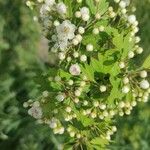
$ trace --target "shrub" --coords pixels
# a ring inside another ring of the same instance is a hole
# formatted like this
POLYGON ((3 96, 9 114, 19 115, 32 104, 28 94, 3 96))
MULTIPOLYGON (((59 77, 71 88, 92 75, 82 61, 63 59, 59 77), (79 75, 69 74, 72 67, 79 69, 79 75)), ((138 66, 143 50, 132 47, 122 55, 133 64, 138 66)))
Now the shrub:
POLYGON ((102 149, 108 144, 111 139, 111 135, 118 129, 113 124, 117 115, 121 116, 130 114, 132 109, 137 105, 137 102, 147 102, 149 97, 150 89, 148 78, 147 80, 149 64, 147 59, 140 68, 135 62, 137 56, 141 54, 144 50, 137 44, 140 42, 140 38, 136 34, 139 30, 137 21, 135 15, 131 14, 127 11, 129 3, 117 0, 108 2, 105 0, 94 0, 96 1, 88 0, 84 1, 80 0, 74 1, 66 0, 62 1, 48 0, 45 1, 39 0, 36 4, 32 1, 27 1, 27 5, 40 11, 39 20, 43 27, 43 33, 49 41, 49 50, 58 55, 58 61, 54 68, 50 67, 48 71, 37 78, 37 83, 39 84, 41 92, 41 96, 37 97, 36 101, 30 100, 23 105, 26 107, 30 107, 28 113, 35 118, 41 123, 48 124, 55 134, 62 134, 66 137, 64 147, 64 149, 70 148, 77 149, 102 149))

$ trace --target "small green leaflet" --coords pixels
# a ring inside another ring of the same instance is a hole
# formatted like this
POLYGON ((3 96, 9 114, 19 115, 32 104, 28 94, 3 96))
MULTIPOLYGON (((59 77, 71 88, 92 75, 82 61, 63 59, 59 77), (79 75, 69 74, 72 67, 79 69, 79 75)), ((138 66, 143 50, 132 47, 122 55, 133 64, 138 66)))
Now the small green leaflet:
POLYGON ((82 121, 80 122, 82 123, 84 127, 86 127, 90 126, 94 124, 94 120, 86 116, 82 115, 82 113, 77 113, 77 117, 78 121, 82 121))
POLYGON ((107 0, 100 0, 98 7, 98 10, 101 15, 103 14, 108 10, 109 4, 109 3, 105 1, 107 0))
POLYGON ((112 85, 112 89, 108 98, 107 97, 108 104, 114 105, 112 104, 114 104, 114 100, 117 99, 121 99, 124 95, 121 91, 120 89, 121 79, 117 79, 117 78, 111 76, 110 79, 110 81, 112 85))
POLYGON ((149 55, 144 62, 142 66, 142 67, 146 69, 150 69, 150 55, 149 55))
POLYGON ((86 3, 90 9, 90 10, 92 14, 96 14, 96 7, 93 0, 86 0, 86 3))
POLYGON ((101 147, 106 147, 104 146, 108 144, 108 140, 106 139, 104 139, 100 137, 97 137, 93 139, 89 142, 92 144, 93 148, 98 149, 96 150, 104 149, 101 147))
POLYGON ((84 67, 82 65, 81 68, 82 72, 85 74, 90 81, 94 81, 94 72, 93 67, 87 64, 85 64, 84 67))
POLYGON ((67 9, 67 15, 70 19, 72 16, 72 0, 64 0, 65 5, 66 3, 67 9))
POLYGON ((95 49, 99 49, 98 41, 99 39, 99 35, 87 34, 89 35, 85 35, 82 41, 82 44, 86 46, 86 45, 90 43, 91 44, 93 45, 95 49))

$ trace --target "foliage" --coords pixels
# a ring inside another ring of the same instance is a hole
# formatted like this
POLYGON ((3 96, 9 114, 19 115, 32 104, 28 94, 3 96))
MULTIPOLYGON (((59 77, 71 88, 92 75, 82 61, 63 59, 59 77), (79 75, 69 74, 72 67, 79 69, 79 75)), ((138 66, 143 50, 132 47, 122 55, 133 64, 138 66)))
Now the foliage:
MULTIPOLYGON (((111 144, 110 149, 119 150, 138 150, 140 149, 145 150, 149 150, 150 145, 149 141, 150 137, 150 130, 149 126, 150 122, 150 112, 149 107, 150 109, 150 104, 148 101, 147 105, 139 104, 140 105, 136 108, 134 110, 131 116, 126 117, 124 118, 118 119, 117 123, 118 125, 118 131, 115 137, 114 142, 116 143, 111 144)), ((135 0, 133 4, 136 6, 137 10, 136 12, 138 19, 139 17, 140 23, 139 21, 140 26, 140 30, 139 34, 141 38, 141 43, 145 50, 145 51, 142 56, 140 56, 138 57, 136 62, 140 64, 144 63, 143 62, 143 60, 145 60, 144 64, 143 64, 145 68, 149 68, 149 62, 150 49, 149 42, 150 38, 149 29, 149 23, 150 22, 146 21, 150 19, 150 16, 148 12, 150 11, 150 7, 149 2, 148 0, 145 1, 141 1, 140 4, 136 1, 135 0), (145 59, 146 57, 146 61, 145 59)))

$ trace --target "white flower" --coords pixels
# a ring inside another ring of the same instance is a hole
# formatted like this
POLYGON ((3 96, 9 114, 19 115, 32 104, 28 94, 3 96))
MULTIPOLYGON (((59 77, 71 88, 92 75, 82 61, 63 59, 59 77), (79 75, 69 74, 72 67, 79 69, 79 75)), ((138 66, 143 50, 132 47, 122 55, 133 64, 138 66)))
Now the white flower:
POLYGON ((59 130, 59 134, 63 134, 65 130, 64 127, 61 127, 59 130))
POLYGON ((85 14, 89 15, 89 9, 87 7, 83 7, 80 9, 81 15, 85 15, 85 14))
POLYGON ((126 4, 127 7, 130 3, 130 0, 121 0, 124 1, 126 4))
POLYGON ((64 22, 63 20, 63 23, 56 27, 57 34, 58 38, 62 40, 63 39, 67 40, 71 40, 75 37, 74 33, 76 28, 74 24, 72 24, 69 20, 65 20, 64 22))
POLYGON ((81 14, 82 18, 84 21, 88 21, 90 17, 89 14, 89 9, 86 7, 84 7, 80 9, 81 14))
POLYGON ((136 22, 136 18, 135 15, 131 15, 128 17, 128 21, 130 24, 134 24, 136 22))
POLYGON ((80 66, 78 64, 75 64, 71 65, 71 66, 69 70, 69 72, 73 75, 78 76, 76 75, 80 75, 81 71, 80 66))
POLYGON ((53 6, 55 4, 55 0, 46 0, 45 3, 45 4, 49 6, 53 6))
POLYGON ((82 15, 82 20, 84 21, 88 21, 90 18, 91 17, 87 14, 83 14, 85 15, 82 15))
POLYGON ((119 4, 119 5, 121 8, 125 8, 126 6, 126 2, 125 1, 121 1, 119 4))
POLYGON ((146 80, 142 80, 140 83, 140 87, 143 89, 148 89, 150 86, 149 82, 146 80))
POLYGON ((50 128, 54 129, 55 128, 57 127, 57 120, 54 118, 53 117, 49 123, 50 128))
POLYGON ((62 2, 61 2, 57 4, 57 10, 59 14, 66 14, 67 10, 67 9, 66 5, 62 2))
POLYGON ((64 39, 63 40, 59 40, 58 42, 58 46, 62 52, 63 51, 67 49, 65 48, 67 48, 69 43, 68 40, 64 39))
POLYGON ((41 107, 37 105, 37 103, 34 104, 33 102, 33 106, 28 110, 28 114, 32 116, 37 119, 41 119, 42 117, 42 111, 41 107))
POLYGON ((50 11, 50 8, 45 4, 43 4, 40 9, 40 13, 41 17, 45 17, 46 16, 48 11, 50 11))
POLYGON ((45 17, 46 14, 47 16, 47 12, 50 11, 55 2, 55 0, 47 0, 44 2, 46 3, 42 5, 40 11, 41 17, 45 17))

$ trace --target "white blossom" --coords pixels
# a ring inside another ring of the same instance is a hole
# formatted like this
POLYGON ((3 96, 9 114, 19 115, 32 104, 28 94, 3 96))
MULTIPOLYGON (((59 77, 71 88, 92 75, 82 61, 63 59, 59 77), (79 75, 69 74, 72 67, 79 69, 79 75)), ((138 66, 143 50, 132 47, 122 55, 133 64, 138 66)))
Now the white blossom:
POLYGON ((85 15, 85 14, 89 15, 89 9, 87 7, 83 7, 80 9, 81 15, 85 15))
POLYGON ((143 89, 148 89, 150 86, 149 82, 146 80, 142 80, 140 83, 140 87, 143 89))
POLYGON ((57 4, 57 10, 59 14, 66 14, 67 13, 67 9, 66 5, 62 2, 61 2, 57 4))
POLYGON ((69 20, 65 20, 64 22, 63 20, 63 23, 56 27, 57 34, 58 38, 62 40, 62 39, 71 40, 75 37, 74 33, 76 28, 74 24, 72 24, 69 20))
POLYGON ((57 127, 57 119, 53 118, 52 118, 49 123, 50 128, 52 128, 53 129, 57 127))
POLYGON ((42 108, 38 105, 36 104, 38 103, 33 103, 33 106, 28 110, 28 114, 32 116, 37 119, 41 119, 42 117, 42 108))
POLYGON ((75 76, 80 75, 81 71, 80 66, 78 64, 75 64, 71 65, 71 66, 69 70, 70 73, 75 76))
POLYGON ((49 6, 53 6, 55 4, 55 0, 45 0, 45 4, 49 6))
POLYGON ((136 18, 135 15, 131 15, 128 17, 128 21, 130 24, 134 24, 136 22, 136 18))

